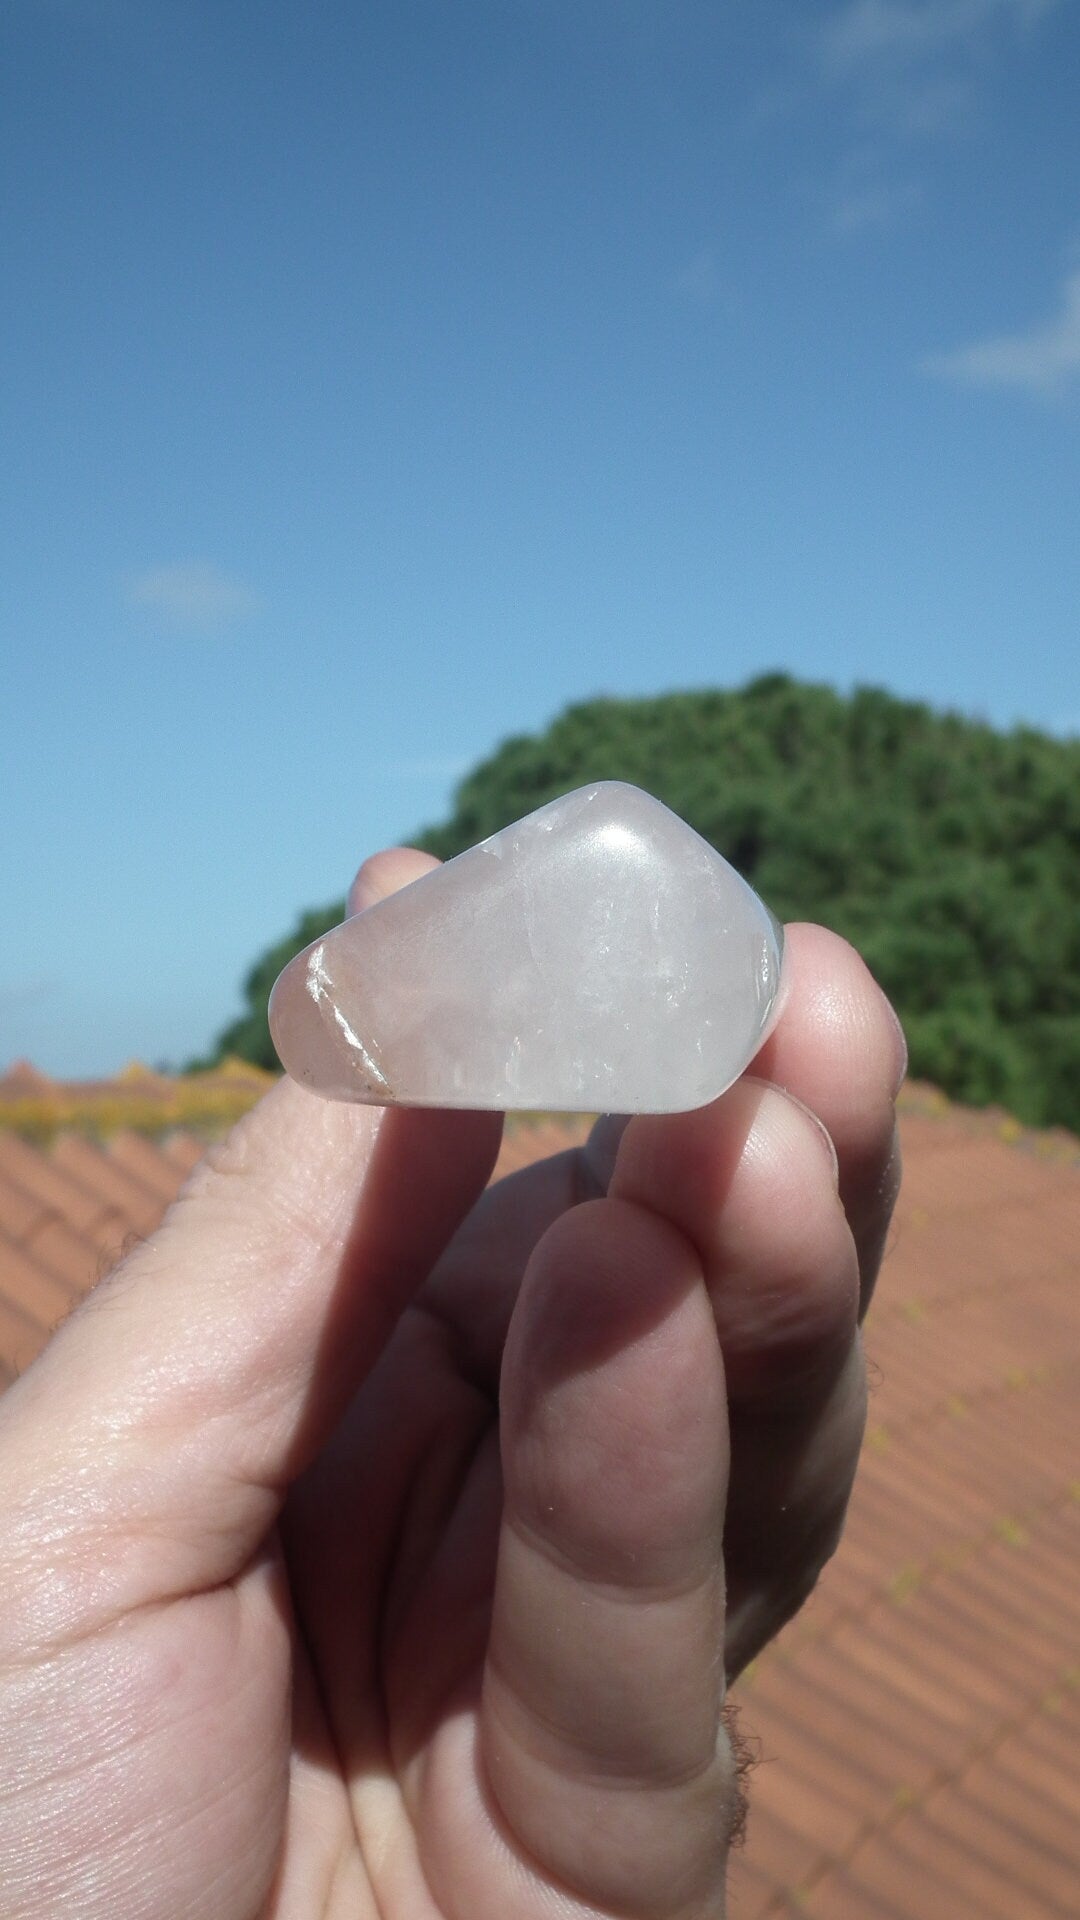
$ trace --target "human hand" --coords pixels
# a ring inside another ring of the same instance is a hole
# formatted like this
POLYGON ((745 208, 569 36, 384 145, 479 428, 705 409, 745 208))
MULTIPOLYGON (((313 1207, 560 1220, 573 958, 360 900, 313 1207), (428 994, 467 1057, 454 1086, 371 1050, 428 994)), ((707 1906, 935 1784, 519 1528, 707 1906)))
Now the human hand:
MULTIPOLYGON (((862 1431, 865 1382, 855 1317, 872 1284, 897 1183, 892 1107, 902 1047, 884 1000, 851 950, 819 928, 788 929, 788 1001, 752 1073, 706 1110, 598 1124, 589 1143, 484 1190, 498 1147, 498 1117, 331 1106, 284 1082, 207 1159, 157 1234, 102 1283, 0 1405, 0 1912, 10 1920, 548 1920, 718 1920, 740 1786, 722 1714, 725 1683, 801 1604, 838 1537, 862 1431)), ((425 857, 398 849, 363 868, 353 905, 368 904, 425 869, 425 857)))

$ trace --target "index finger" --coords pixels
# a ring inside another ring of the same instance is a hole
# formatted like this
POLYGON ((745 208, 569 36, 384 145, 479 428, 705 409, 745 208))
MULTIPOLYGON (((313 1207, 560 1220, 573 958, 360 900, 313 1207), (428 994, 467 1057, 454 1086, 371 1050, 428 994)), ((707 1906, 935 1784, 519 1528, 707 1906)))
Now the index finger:
MULTIPOLYGON (((785 1002, 775 1031, 748 1070, 755 1079, 771 1081, 816 1115, 832 1139, 838 1160, 839 1188, 860 1262, 860 1316, 866 1312, 884 1246, 901 1176, 893 1099, 907 1063, 902 1033, 892 1008, 853 947, 819 925, 796 923, 785 928, 785 1002)), ((607 1192, 626 1118, 607 1114, 596 1123, 586 1144, 517 1171, 487 1190, 424 1288, 424 1302, 454 1328, 465 1364, 494 1394, 507 1326, 527 1260, 545 1229, 571 1206, 607 1192)))
POLYGON ((902 1027, 888 1000, 855 949, 841 937, 818 925, 794 922, 785 929, 786 1000, 777 1026, 749 1069, 753 1076, 769 1080, 807 1107, 826 1127, 837 1153, 840 1193, 859 1256, 861 1289, 860 1316, 866 1313, 877 1275, 900 1182, 901 1165, 894 1101, 906 1071, 907 1057, 902 1027))

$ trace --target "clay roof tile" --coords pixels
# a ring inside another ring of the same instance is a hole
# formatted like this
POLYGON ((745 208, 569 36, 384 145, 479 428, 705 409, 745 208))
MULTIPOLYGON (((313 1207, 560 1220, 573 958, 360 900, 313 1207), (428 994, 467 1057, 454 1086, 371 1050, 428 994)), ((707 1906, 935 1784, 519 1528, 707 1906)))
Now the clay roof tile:
MULTIPOLYGON (((731 1868, 729 1920, 778 1920, 800 1914, 835 1920, 1063 1920, 1080 1877, 1075 1758, 1080 1742, 1077 1581, 1080 1558, 1080 1489, 1076 1468, 1080 1386, 1080 1298, 1073 1273, 1080 1230, 1080 1142, 1026 1134, 1001 1115, 967 1116, 923 1090, 908 1090, 901 1118, 906 1181, 866 1338, 872 1381, 866 1444, 844 1541, 808 1605, 733 1690, 741 1731, 763 1758, 751 1775, 748 1841, 731 1868)), ((71 1133, 44 1150, 0 1130, 0 1387, 31 1359, 73 1296, 89 1287, 126 1238, 150 1231, 203 1149, 183 1132, 153 1140, 121 1131, 102 1147, 71 1133)), ((583 1140, 588 1121, 541 1118, 507 1127, 498 1176, 583 1140)))
POLYGON ((126 1130, 117 1133, 107 1143, 108 1157, 123 1171, 148 1189, 167 1205, 175 1198, 184 1176, 177 1164, 154 1142, 144 1136, 126 1130))
POLYGON ((53 1146, 51 1157, 53 1165, 72 1175, 80 1184, 101 1195, 107 1203, 124 1217, 131 1231, 137 1234, 149 1234, 159 1222, 163 1211, 160 1195, 143 1181, 127 1171, 107 1153, 79 1134, 68 1133, 60 1136, 53 1146))

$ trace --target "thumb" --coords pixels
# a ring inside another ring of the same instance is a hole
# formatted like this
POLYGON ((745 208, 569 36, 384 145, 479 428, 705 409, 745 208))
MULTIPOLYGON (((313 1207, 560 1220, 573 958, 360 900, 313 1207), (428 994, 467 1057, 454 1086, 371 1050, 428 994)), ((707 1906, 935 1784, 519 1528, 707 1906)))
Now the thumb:
MULTIPOLYGON (((289 1484, 323 1445, 418 1285, 478 1196, 490 1175, 499 1144, 499 1115, 375 1109, 328 1103, 282 1080, 205 1159, 158 1230, 91 1294, 0 1404, 0 1558, 32 1570, 49 1540, 39 1579, 19 1582, 36 1634, 87 1630, 86 1606, 101 1618, 231 1578, 255 1552, 289 1484)), ((417 876, 404 849, 370 863, 351 899, 359 905, 417 876)))

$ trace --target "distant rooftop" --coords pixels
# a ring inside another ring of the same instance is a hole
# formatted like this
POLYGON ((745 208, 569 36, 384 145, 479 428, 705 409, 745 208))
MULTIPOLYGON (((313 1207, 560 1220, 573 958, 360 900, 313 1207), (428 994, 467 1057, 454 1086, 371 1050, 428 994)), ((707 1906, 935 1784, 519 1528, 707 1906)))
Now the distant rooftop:
POLYGON ((258 1099, 276 1077, 239 1059, 227 1059, 211 1070, 178 1077, 162 1073, 134 1060, 112 1079, 68 1082, 52 1079, 27 1060, 16 1060, 0 1076, 0 1129, 8 1129, 45 1144, 65 1128, 105 1137, 126 1126, 140 1132, 158 1134, 186 1125, 204 1138, 227 1127, 258 1099))
MULTIPOLYGON (((1070 1135, 1029 1133, 1002 1114, 968 1114, 925 1087, 907 1087, 900 1103, 906 1181, 866 1340, 873 1380, 868 1431, 846 1537, 810 1603, 735 1687, 742 1728, 761 1757, 751 1780, 748 1842, 732 1866, 729 1920, 1070 1920, 1080 1879, 1080 1613, 1077 1596, 1080 1561, 1080 1143, 1070 1135)), ((56 1085, 22 1062, 0 1079, 0 1383, 27 1365, 58 1321, 131 1242, 150 1232, 204 1149, 193 1129, 169 1124, 186 1086, 140 1068, 93 1088, 56 1085), (132 1117, 150 1113, 151 1136, 132 1117), (21 1113, 31 1138, 12 1130, 21 1113)), ((510 1122, 496 1176, 582 1138, 584 1122, 510 1122)), ((248 1105, 267 1080, 240 1066, 196 1078, 208 1130, 220 1125, 228 1091, 248 1105)))

